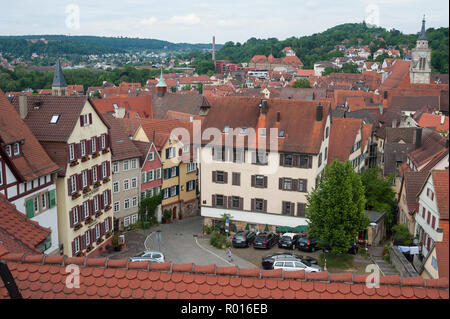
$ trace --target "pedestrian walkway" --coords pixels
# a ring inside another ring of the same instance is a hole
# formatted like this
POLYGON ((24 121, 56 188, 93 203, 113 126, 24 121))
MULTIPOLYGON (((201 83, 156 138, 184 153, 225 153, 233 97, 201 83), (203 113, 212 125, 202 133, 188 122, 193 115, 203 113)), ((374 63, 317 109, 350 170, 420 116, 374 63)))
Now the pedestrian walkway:
POLYGON ((370 248, 370 251, 373 259, 380 269, 382 273, 383 276, 398 275, 399 273, 392 265, 384 260, 382 255, 383 249, 383 247, 379 246, 375 246, 370 248))

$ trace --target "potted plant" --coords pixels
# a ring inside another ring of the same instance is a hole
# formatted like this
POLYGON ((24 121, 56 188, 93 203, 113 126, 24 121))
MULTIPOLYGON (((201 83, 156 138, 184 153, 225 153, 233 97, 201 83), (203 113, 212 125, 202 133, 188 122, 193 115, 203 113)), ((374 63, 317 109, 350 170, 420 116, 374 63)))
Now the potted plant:
POLYGON ((79 257, 84 257, 85 255, 85 253, 80 251, 76 256, 79 257))
POLYGON ((93 158, 95 158, 99 156, 100 154, 101 153, 97 152, 93 154, 92 157, 93 158))
POLYGON ((107 233, 105 237, 106 238, 107 238, 111 237, 112 233, 111 231, 107 233))
POLYGON ((101 244, 104 240, 101 236, 96 242, 97 245, 101 244))
POLYGON ((94 188, 97 188, 102 185, 100 181, 98 181, 94 184, 94 188))
POLYGON ((112 244, 114 248, 114 251, 120 251, 119 238, 119 237, 118 233, 115 233, 112 239, 111 245, 112 244))
POLYGON ((110 181, 110 179, 111 178, 107 177, 103 179, 103 183, 106 183, 110 181))
POLYGON ((108 211, 112 208, 111 205, 107 205, 105 208, 105 211, 108 211))
POLYGON ((81 161, 84 162, 88 161, 90 158, 88 155, 86 155, 82 157, 81 161))
POLYGON ((93 247, 91 243, 87 248, 86 251, 89 252, 93 250, 93 247))
POLYGON ((86 225, 90 224, 93 220, 90 215, 87 219, 86 217, 85 224, 86 225))
POLYGON ((107 154, 109 151, 108 147, 107 149, 102 150, 102 154, 107 154))
POLYGON ((96 219, 97 218, 103 214, 103 212, 102 211, 98 211, 95 215, 96 219))
POLYGON ((91 191, 91 189, 88 185, 87 187, 83 189, 83 194, 85 194, 91 191))
POLYGON ((81 225, 83 224, 79 223, 75 225, 74 228, 75 231, 81 228, 83 226, 81 225))
POLYGON ((72 199, 74 200, 81 196, 81 194, 80 193, 76 193, 72 195, 72 199))
POLYGON ((75 166, 79 164, 78 160, 74 160, 76 161, 72 161, 70 164, 70 168, 71 167, 75 166))
POLYGON ((171 212, 170 211, 166 209, 163 214, 165 218, 165 223, 168 224, 170 223, 171 216, 171 212))
POLYGON ((178 215, 178 219, 181 220, 183 219, 183 214, 181 210, 178 215))

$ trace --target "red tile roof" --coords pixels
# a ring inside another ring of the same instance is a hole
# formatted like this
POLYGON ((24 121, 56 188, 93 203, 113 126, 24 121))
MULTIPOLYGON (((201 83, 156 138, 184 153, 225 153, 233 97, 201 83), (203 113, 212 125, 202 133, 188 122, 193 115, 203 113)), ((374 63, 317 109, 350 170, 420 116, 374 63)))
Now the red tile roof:
POLYGON ((38 223, 27 218, 23 213, 19 212, 13 204, 8 201, 4 195, 0 193, 0 242, 8 251, 16 253, 38 254, 43 253, 35 247, 48 238, 51 232, 49 228, 42 227, 38 223))
MULTIPOLYGON (((153 118, 152 97, 150 96, 137 96, 139 97, 109 98, 92 100, 94 106, 98 109, 100 113, 104 114, 114 112, 114 104, 125 109, 128 113, 137 112, 141 118, 153 118)), ((130 119, 134 117, 130 115, 130 119)))
MULTIPOLYGON (((100 298, 143 299, 223 299, 227 298, 240 299, 244 298, 259 299, 370 299, 378 298, 389 299, 420 299, 424 298, 439 299, 449 299, 448 278, 436 280, 425 280, 421 277, 412 278, 388 277, 380 277, 380 288, 369 288, 365 285, 366 275, 330 274, 326 272, 313 274, 302 271, 289 272, 277 271, 262 271, 258 269, 243 269, 236 267, 199 266, 192 264, 178 265, 169 263, 159 264, 145 262, 139 263, 130 263, 126 260, 111 260, 103 258, 93 261, 88 258, 66 258, 43 256, 35 260, 29 260, 22 254, 2 254, 0 260, 7 264, 24 299, 100 298), (69 288, 65 285, 68 274, 64 267, 70 264, 80 265, 80 288, 69 288)), ((0 299, 9 299, 8 292, 0 280, 0 299)))
POLYGON ((435 244, 436 250, 436 254, 438 266, 438 270, 439 278, 449 278, 449 242, 447 241, 443 241, 441 242, 436 242, 435 244))
MULTIPOLYGON (((342 162, 344 162, 349 159, 351 150, 353 146, 356 142, 356 137, 362 126, 362 119, 344 118, 333 118, 330 130, 330 135, 328 157, 328 163, 334 162, 333 160, 337 159, 342 162)), ((363 140, 363 146, 365 143, 363 140)))
POLYGON ((420 117, 418 124, 421 127, 431 127, 435 128, 436 131, 441 132, 448 132, 449 130, 449 118, 448 116, 444 116, 427 113, 423 113, 420 117))
POLYGON ((440 214, 447 214, 446 219, 448 219, 449 207, 449 170, 447 169, 445 170, 432 170, 431 173, 433 179, 433 183, 435 191, 438 209, 440 214))
POLYGON ((59 170, 59 166, 54 163, 47 154, 33 133, 17 112, 14 107, 6 98, 0 89, 0 143, 10 144, 11 143, 25 141, 21 146, 23 156, 12 157, 8 159, 20 175, 26 182, 48 174, 53 173, 59 170))

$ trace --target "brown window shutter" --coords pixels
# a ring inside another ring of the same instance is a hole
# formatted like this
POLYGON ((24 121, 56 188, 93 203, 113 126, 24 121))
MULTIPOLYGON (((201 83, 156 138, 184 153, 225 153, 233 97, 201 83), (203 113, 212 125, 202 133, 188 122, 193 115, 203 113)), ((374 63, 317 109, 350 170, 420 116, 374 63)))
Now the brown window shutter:
POLYGON ((216 206, 216 195, 212 195, 212 206, 216 206))
POLYGON ((300 217, 305 217, 305 204, 303 203, 298 203, 297 206, 297 216, 300 217))
POLYGON ((80 241, 80 250, 84 250, 86 247, 86 235, 84 234, 80 236, 79 235, 80 241))
POLYGON ((92 199, 88 201, 89 207, 89 213, 90 215, 94 215, 94 208, 93 201, 92 199))
POLYGON ((102 165, 96 165, 97 167, 97 181, 101 181, 102 179, 102 165))
POLYGON ((286 211, 286 202, 282 201, 282 214, 285 215, 286 211))
POLYGON ((243 210, 243 199, 242 196, 239 200, 239 209, 243 210))
POLYGON ((68 195, 70 196, 72 194, 71 181, 71 177, 69 177, 67 181, 68 185, 68 195))
POLYGON ((216 181, 216 171, 212 171, 212 182, 215 183, 216 181))
POLYGON ((255 199, 251 199, 251 210, 254 211, 255 209, 255 199))
POLYGON ((236 177, 237 181, 236 185, 239 186, 240 186, 240 173, 236 173, 236 177))
POLYGON ((76 143, 75 146, 75 155, 76 159, 80 159, 81 157, 81 145, 80 143, 76 143))
POLYGON ((86 153, 87 155, 91 155, 92 153, 92 144, 91 139, 87 139, 89 140, 86 140, 86 153))
POLYGON ((312 168, 312 164, 313 160, 312 156, 308 156, 308 168, 312 168))
POLYGON ((81 174, 77 174, 76 177, 76 184, 77 188, 76 191, 80 191, 82 188, 82 179, 81 174))
POLYGON ((290 205, 291 210, 290 212, 291 216, 295 216, 295 203, 291 202, 290 205))
POLYGON ((70 226, 70 228, 73 228, 74 224, 73 223, 73 210, 72 208, 69 212, 70 226))
POLYGON ((110 175, 110 161, 107 161, 106 164, 107 173, 107 177, 111 176, 110 175))
POLYGON ((307 184, 308 180, 306 179, 304 179, 304 183, 303 186, 304 184, 303 191, 306 192, 307 192, 307 184))
POLYGON ((108 205, 111 205, 112 201, 111 190, 109 189, 107 190, 108 202, 107 200, 108 205))
POLYGON ((228 173, 226 172, 224 172, 224 183, 227 184, 228 182, 228 173))
POLYGON ((284 159, 285 155, 284 154, 280 154, 280 166, 284 166, 284 159))
POLYGON ((80 126, 83 127, 84 125, 84 118, 81 114, 80 116, 80 126))
POLYGON ((253 175, 251 177, 251 186, 254 187, 255 187, 255 183, 256 177, 257 176, 253 175))
POLYGON ((88 181, 88 185, 93 185, 93 179, 92 170, 90 169, 88 170, 87 171, 88 181))
POLYGON ((104 235, 105 231, 105 222, 103 221, 100 225, 100 237, 104 235))
POLYGON ((292 182, 292 191, 298 191, 298 181, 297 179, 293 179, 292 182))
POLYGON ((282 190, 283 188, 283 178, 279 178, 279 189, 282 190))
POLYGON ((99 207, 100 205, 100 209, 104 209, 104 194, 100 194, 99 197, 100 203, 99 207))
POLYGON ((257 151, 251 153, 252 159, 252 164, 254 164, 258 161, 256 159, 257 151))
POLYGON ((75 242, 76 238, 73 242, 72 240, 72 256, 75 256, 76 253, 75 248, 75 242))
POLYGON ((268 186, 268 180, 267 176, 264 176, 264 188, 267 188, 268 186))
POLYGON ((266 212, 267 212, 267 200, 264 200, 263 203, 263 211, 266 212))
POLYGON ((233 200, 232 196, 229 196, 228 199, 228 208, 234 208, 233 205, 233 200))
POLYGON ((89 124, 92 124, 92 113, 89 113, 89 124))
POLYGON ((298 167, 299 159, 298 160, 298 155, 295 155, 294 153, 293 158, 293 167, 298 167))

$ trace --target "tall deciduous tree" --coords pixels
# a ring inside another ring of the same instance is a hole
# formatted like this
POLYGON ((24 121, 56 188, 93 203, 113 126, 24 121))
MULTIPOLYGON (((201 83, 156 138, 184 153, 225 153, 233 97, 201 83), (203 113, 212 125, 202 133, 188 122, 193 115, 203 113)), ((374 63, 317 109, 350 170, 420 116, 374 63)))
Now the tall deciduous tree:
POLYGON ((311 88, 311 86, 309 80, 305 79, 299 79, 294 82, 291 87, 294 88, 311 88))
POLYGON ((306 216, 309 220, 309 237, 319 239, 319 246, 326 247, 331 245, 333 254, 341 254, 347 252, 359 232, 365 229, 369 225, 369 220, 364 211, 365 204, 364 189, 359 174, 355 172, 350 162, 348 161, 344 163, 335 160, 332 164, 328 165, 316 188, 311 193, 307 198, 308 202, 308 208, 306 216))
POLYGON ((377 168, 372 168, 361 173, 361 178, 365 191, 366 203, 365 208, 368 210, 372 210, 386 213, 385 221, 387 230, 390 231, 395 221, 395 212, 396 206, 395 193, 392 187, 393 185, 393 175, 385 178, 382 175, 381 169, 377 168))

